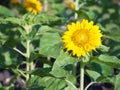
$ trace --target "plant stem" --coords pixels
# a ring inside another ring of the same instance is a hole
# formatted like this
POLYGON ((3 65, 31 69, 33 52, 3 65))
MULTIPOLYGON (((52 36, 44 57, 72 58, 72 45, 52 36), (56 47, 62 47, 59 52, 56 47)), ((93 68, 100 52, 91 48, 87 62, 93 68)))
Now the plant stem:
MULTIPOLYGON (((30 40, 27 40, 26 45, 27 46, 26 53, 26 71, 29 71, 30 69, 30 40)), ((28 74, 26 74, 26 81, 28 81, 30 77, 30 75, 28 74)))
POLYGON ((44 11, 46 12, 48 9, 48 1, 46 0, 44 0, 44 11))
POLYGON ((12 49, 16 51, 19 53, 24 56, 26 55, 21 51, 15 47, 12 49))
POLYGON ((18 69, 17 70, 20 74, 26 78, 26 76, 23 71, 22 71, 18 69))
POLYGON ((81 61, 80 68, 80 90, 84 90, 84 69, 85 65, 84 65, 83 61, 81 61))
MULTIPOLYGON (((76 0, 75 3, 75 10, 78 11, 79 7, 79 0, 76 0)), ((78 19, 78 15, 79 14, 75 13, 75 19, 78 19)))
POLYGON ((85 89, 86 90, 93 84, 97 82, 90 82, 85 89))

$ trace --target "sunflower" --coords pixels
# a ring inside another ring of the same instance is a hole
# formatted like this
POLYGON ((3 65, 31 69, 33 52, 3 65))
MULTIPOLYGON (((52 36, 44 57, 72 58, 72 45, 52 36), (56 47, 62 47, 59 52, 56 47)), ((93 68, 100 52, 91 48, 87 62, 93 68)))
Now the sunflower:
POLYGON ((75 10, 75 4, 71 2, 69 5, 70 8, 74 10, 75 10))
POLYGON ((18 0, 10 0, 10 4, 20 4, 20 1, 18 0))
POLYGON ((25 6, 27 11, 32 11, 33 14, 36 14, 42 11, 42 6, 40 1, 36 0, 26 0, 25 2, 25 6))
POLYGON ((74 10, 75 9, 75 5, 73 1, 74 0, 65 0, 65 4, 69 6, 70 8, 74 10))
POLYGON ((77 21, 76 23, 72 23, 71 25, 67 25, 68 30, 64 32, 64 35, 62 37, 62 41, 64 44, 64 48, 68 50, 66 51, 72 51, 72 54, 78 56, 76 57, 85 56, 86 54, 86 53, 92 50, 94 50, 101 45, 101 39, 102 35, 100 29, 99 31, 99 26, 95 25, 94 26, 92 21, 90 22, 87 21, 89 20, 84 20, 81 22, 77 21))

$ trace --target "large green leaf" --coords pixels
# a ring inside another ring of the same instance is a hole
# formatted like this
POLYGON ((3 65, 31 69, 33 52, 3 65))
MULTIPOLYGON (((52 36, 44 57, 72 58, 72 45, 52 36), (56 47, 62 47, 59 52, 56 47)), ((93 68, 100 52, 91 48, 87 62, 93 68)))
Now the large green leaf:
POLYGON ((102 54, 104 55, 100 55, 99 57, 93 57, 91 58, 91 62, 94 62, 99 64, 100 63, 105 64, 111 66, 115 68, 120 68, 120 59, 116 58, 118 57, 106 55, 102 54))
POLYGON ((23 90, 44 90, 44 84, 42 78, 38 76, 33 76, 35 77, 31 77, 28 82, 28 85, 30 86, 27 86, 31 88, 25 89, 23 90))
POLYGON ((119 25, 114 24, 114 22, 111 23, 107 24, 106 27, 106 31, 103 32, 105 32, 104 37, 108 39, 110 39, 116 42, 120 42, 119 32, 120 33, 119 27, 120 29, 119 25), (114 33, 113 34, 113 32, 114 32, 114 33))
POLYGON ((46 86, 44 90, 61 90, 66 86, 66 82, 64 80, 52 78, 47 79, 45 82, 48 82, 44 84, 46 85, 46 86))
POLYGON ((61 47, 61 39, 59 34, 57 33, 46 33, 41 37, 40 42, 40 46, 39 50, 40 48, 39 52, 40 54, 51 57, 55 58, 59 55, 61 47))
MULTIPOLYGON (((30 78, 29 82, 28 82, 30 86, 28 87, 33 87, 28 90, 39 90, 37 89, 42 90, 70 90, 68 89, 73 90, 77 90, 74 85, 74 88, 73 85, 75 84, 71 85, 73 81, 74 84, 76 82, 75 77, 69 75, 68 79, 67 77, 66 80, 62 78, 48 77, 50 76, 42 77, 42 78, 38 76, 33 76, 35 77, 30 78)), ((24 89, 27 90, 29 89, 24 89)))
POLYGON ((59 32, 59 33, 64 31, 62 30, 61 30, 54 28, 51 27, 46 25, 42 25, 37 34, 37 35, 41 35, 46 33, 47 32, 53 32, 51 33, 55 32, 59 32))
POLYGON ((4 19, 2 18, 0 19, 0 23, 5 24, 11 24, 16 25, 20 25, 24 24, 24 23, 23 19, 21 19, 14 17, 9 17, 4 19))
MULTIPOLYGON (((43 77, 44 78, 36 77, 36 76, 32 77, 29 82, 28 82, 30 86, 31 85, 30 87, 32 87, 32 88, 27 89, 27 90, 63 90, 63 88, 65 88, 67 84, 66 83, 63 79, 57 79, 57 78, 53 78, 53 77, 43 77)), ((26 89, 25 90, 26 90, 26 89)))
POLYGON ((54 16, 46 14, 38 14, 34 19, 34 23, 39 23, 43 25, 52 25, 50 26, 59 25, 62 23, 63 23, 64 19, 60 17, 56 16, 54 16))
POLYGON ((86 70, 87 75, 91 78, 92 81, 96 81, 101 75, 97 72, 92 70, 86 70))
POLYGON ((0 56, 1 60, 0 58, 0 68, 4 68, 8 67, 11 68, 15 68, 18 64, 19 63, 22 61, 17 61, 16 57, 17 59, 17 55, 15 51, 14 53, 14 51, 9 49, 10 48, 4 48, 6 47, 2 48, 4 47, 0 47, 0 54, 1 52, 0 56))
POLYGON ((75 58, 70 56, 67 52, 65 52, 62 50, 61 49, 60 55, 59 55, 54 63, 51 73, 55 75, 57 77, 68 77, 66 76, 74 74, 69 72, 72 72, 70 71, 75 72, 73 71, 75 67, 72 66, 78 62, 78 59, 75 58))
POLYGON ((28 72, 29 74, 34 75, 41 76, 41 77, 45 76, 49 76, 54 77, 53 75, 49 73, 50 71, 50 69, 49 68, 45 68, 43 69, 36 69, 28 72))
POLYGON ((56 77, 59 78, 64 78, 68 76, 66 75, 70 75, 68 74, 70 73, 62 68, 58 68, 56 69, 51 71, 50 73, 56 77))
POLYGON ((1 15, 4 16, 14 16, 14 13, 12 11, 5 7, 0 5, 0 17, 1 15))
POLYGON ((99 63, 91 63, 89 67, 93 70, 99 73, 103 76, 107 76, 105 77, 109 76, 113 76, 114 75, 114 71, 113 67, 110 66, 102 63, 97 64, 99 63))
POLYGON ((59 55, 54 63, 53 68, 53 70, 57 69, 61 67, 63 68, 67 65, 74 64, 78 62, 78 59, 74 57, 72 57, 69 53, 62 50, 61 49, 60 55, 59 55))

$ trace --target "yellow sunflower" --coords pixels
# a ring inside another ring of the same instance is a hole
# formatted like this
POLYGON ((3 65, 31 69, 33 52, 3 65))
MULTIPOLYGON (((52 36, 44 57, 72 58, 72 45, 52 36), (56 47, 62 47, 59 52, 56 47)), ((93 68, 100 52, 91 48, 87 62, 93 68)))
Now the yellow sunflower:
POLYGON ((20 4, 20 1, 18 0, 10 0, 10 4, 20 4))
POLYGON ((32 11, 33 14, 36 14, 42 11, 42 6, 40 1, 36 0, 26 0, 25 2, 25 6, 27 11, 32 11))
POLYGON ((68 51, 72 51, 72 54, 77 56, 78 57, 87 55, 86 54, 86 53, 92 50, 94 50, 101 45, 101 39, 102 35, 100 29, 99 31, 99 26, 95 25, 94 26, 92 21, 90 22, 87 21, 89 20, 83 20, 82 22, 78 22, 78 20, 76 23, 72 23, 72 24, 67 26, 68 30, 64 32, 64 35, 62 37, 62 41, 64 44, 64 48, 68 49, 66 50, 68 51))
POLYGON ((70 8, 74 10, 75 10, 75 4, 71 2, 69 5, 70 8))
POLYGON ((70 8, 74 10, 75 9, 75 5, 72 0, 65 0, 65 2, 70 8))

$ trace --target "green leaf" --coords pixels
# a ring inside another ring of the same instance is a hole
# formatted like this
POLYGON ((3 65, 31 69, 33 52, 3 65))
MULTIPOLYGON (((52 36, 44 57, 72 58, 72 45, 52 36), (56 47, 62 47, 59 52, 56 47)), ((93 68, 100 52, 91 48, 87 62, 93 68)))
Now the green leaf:
POLYGON ((31 77, 28 82, 29 87, 31 87, 31 89, 30 88, 28 89, 24 89, 26 90, 36 90, 34 89, 39 90, 37 89, 42 90, 44 89, 44 84, 41 77, 37 76, 33 76, 35 77, 31 77))
POLYGON ((88 19, 89 21, 89 16, 83 11, 78 11, 78 15, 80 19, 81 18, 88 19))
POLYGON ((101 72, 100 72, 102 75, 107 77, 108 76, 113 76, 114 74, 114 69, 112 67, 105 64, 100 64, 100 66, 101 72))
POLYGON ((60 55, 59 55, 54 63, 51 73, 57 77, 69 77, 67 76, 72 75, 71 71, 72 71, 74 67, 73 68, 73 64, 76 64, 78 61, 76 58, 72 57, 66 52, 65 52, 62 50, 61 49, 60 55))
POLYGON ((27 89, 24 90, 61 90, 66 86, 66 82, 64 80, 51 77, 41 77, 43 78, 35 76, 33 77, 32 77, 28 83, 29 83, 28 86, 29 84, 31 88, 27 89))
POLYGON ((107 32, 106 28, 104 27, 99 23, 96 25, 98 25, 101 31, 106 32, 107 32))
POLYGON ((36 69, 28 72, 29 74, 34 75, 41 76, 42 77, 46 76, 55 77, 53 75, 49 73, 50 71, 50 69, 49 68, 46 68, 42 69, 36 69))
POLYGON ((49 77, 51 78, 46 78, 48 79, 44 78, 44 79, 45 84, 44 82, 45 86, 44 90, 63 90, 66 86, 66 82, 64 80, 60 79, 53 78, 49 77))
POLYGON ((108 52, 109 50, 111 48, 104 45, 102 45, 99 47, 99 51, 100 50, 103 52, 108 52))
POLYGON ((104 55, 100 55, 97 59, 97 57, 93 57, 91 58, 91 62, 94 62, 99 64, 100 63, 108 65, 115 68, 120 68, 120 59, 116 58, 118 57, 106 55, 102 54, 104 55))
POLYGON ((101 76, 98 72, 90 70, 86 70, 87 75, 91 78, 92 81, 95 81, 101 76))
POLYGON ((89 11, 88 13, 87 11, 87 14, 89 18, 89 20, 95 20, 96 18, 96 16, 94 12, 93 11, 89 11))
POLYGON ((36 17, 34 18, 34 22, 37 23, 39 23, 43 25, 48 25, 52 26, 57 25, 61 25, 64 21, 64 19, 60 17, 56 16, 54 16, 46 14, 40 14, 36 15, 36 17))
POLYGON ((109 24, 107 24, 106 27, 106 31, 104 35, 104 37, 112 40, 116 42, 120 42, 119 32, 120 34, 119 26, 115 25, 117 24, 111 23, 109 24), (113 34, 113 32, 114 32, 114 33, 113 34))
POLYGON ((58 68, 53 70, 50 72, 50 73, 56 77, 59 78, 65 78, 68 74, 69 76, 69 72, 65 70, 62 68, 58 68))
POLYGON ((16 57, 17 59, 16 55, 17 57, 17 55, 14 51, 9 49, 5 47, 0 47, 0 54, 1 52, 0 56, 1 60, 0 58, 0 68, 4 68, 8 67, 11 68, 15 68, 18 64, 20 61, 17 61, 16 57))
POLYGON ((118 31, 117 34, 113 33, 105 35, 104 37, 115 41, 118 42, 120 42, 120 39, 118 31))
POLYGON ((65 5, 64 7, 63 3, 58 3, 60 4, 55 3, 51 5, 53 6, 51 8, 54 14, 58 15, 61 14, 59 15, 63 14, 63 11, 65 11, 65 5), (60 9, 60 7, 61 7, 61 8, 60 9))
POLYGON ((42 26, 38 24, 33 26, 31 31, 29 35, 30 39, 34 39, 36 35, 41 27, 42 26))
POLYGON ((68 79, 65 79, 68 86, 63 90, 78 90, 76 86, 75 87, 76 81, 76 77, 71 75, 66 78, 68 79))
POLYGON ((4 16, 14 16, 14 13, 12 11, 5 7, 0 5, 0 17, 1 15, 4 16))
POLYGON ((61 67, 63 68, 67 65, 72 64, 74 64, 78 62, 78 59, 74 57, 71 57, 68 52, 63 52, 65 51, 61 50, 60 55, 59 55, 54 63, 53 68, 53 70, 57 69, 61 67))
POLYGON ((63 30, 61 30, 54 28, 51 27, 46 25, 42 25, 37 34, 38 35, 42 35, 46 33, 47 32, 53 32, 51 33, 55 32, 54 33, 60 32, 59 33, 63 32, 63 30))
POLYGON ((120 90, 120 75, 119 73, 116 77, 115 88, 115 90, 120 90))
POLYGON ((63 90, 79 90, 76 88, 74 88, 70 85, 69 85, 63 90))
POLYGON ((115 83, 112 81, 115 81, 115 78, 114 77, 110 77, 106 76, 108 77, 104 76, 100 76, 99 79, 98 77, 96 81, 99 82, 104 82, 107 83, 105 82, 111 83, 115 83))
POLYGON ((39 53, 43 55, 55 58, 59 55, 61 46, 61 38, 59 34, 57 33, 45 33, 40 39, 40 48, 39 53))
MULTIPOLYGON (((25 89, 26 90, 39 90, 37 89, 42 90, 65 90, 63 89, 67 90, 69 89, 64 89, 67 87, 72 88, 70 90, 78 90, 76 89, 75 89, 70 85, 67 83, 66 82, 64 79, 59 79, 52 77, 41 77, 43 78, 36 76, 35 76, 31 78, 28 83, 29 83, 30 87, 31 87, 33 88, 25 89)), ((73 82, 74 80, 73 76, 72 78, 71 76, 72 80, 73 82)))
POLYGON ((93 70, 99 73, 103 76, 107 76, 105 77, 109 76, 113 76, 114 75, 114 71, 112 67, 108 65, 101 63, 97 64, 99 63, 91 63, 89 67, 93 70))
POLYGON ((9 17, 4 20, 4 21, 11 24, 20 25, 24 24, 24 21, 21 19, 14 17, 9 17))

